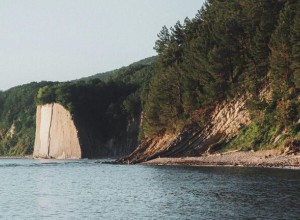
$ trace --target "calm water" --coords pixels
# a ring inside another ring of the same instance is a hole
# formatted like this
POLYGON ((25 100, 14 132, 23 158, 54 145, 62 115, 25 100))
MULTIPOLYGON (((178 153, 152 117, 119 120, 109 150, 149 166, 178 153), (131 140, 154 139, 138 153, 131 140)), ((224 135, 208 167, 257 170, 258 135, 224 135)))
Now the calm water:
POLYGON ((225 167, 199 167, 119 165, 98 164, 96 160, 66 161, 11 159, 1 159, 0 164, 0 219, 151 219, 300 219, 300 170, 292 170, 225 167))

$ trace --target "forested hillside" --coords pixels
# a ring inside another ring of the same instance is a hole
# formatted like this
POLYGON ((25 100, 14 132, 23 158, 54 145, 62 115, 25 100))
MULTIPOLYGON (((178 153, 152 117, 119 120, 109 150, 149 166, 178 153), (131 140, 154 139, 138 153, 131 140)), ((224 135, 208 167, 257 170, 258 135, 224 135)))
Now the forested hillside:
MULTIPOLYGON (((89 81, 93 79, 99 79, 103 81, 107 81, 113 79, 119 78, 123 78, 123 81, 126 80, 126 77, 135 78, 142 78, 142 76, 135 76, 135 74, 131 74, 136 70, 141 69, 146 66, 153 64, 158 58, 157 56, 153 56, 153 57, 146 58, 139 61, 131 64, 128 66, 124 67, 114 70, 103 73, 99 73, 88 77, 81 78, 74 81, 89 81), (129 76, 125 76, 127 75, 128 72, 129 74, 129 76)), ((146 77, 151 77, 151 74, 150 74, 146 77)))
POLYGON ((26 155, 31 154, 33 150, 33 146, 35 131, 35 119, 36 105, 35 101, 38 90, 43 86, 54 84, 50 82, 42 82, 40 83, 32 83, 20 86, 15 87, 4 92, 0 92, 0 155, 26 155))
POLYGON ((99 75, 93 76, 86 80, 82 80, 64 83, 59 83, 51 86, 47 86, 39 90, 37 97, 38 104, 43 104, 56 102, 61 104, 73 114, 79 116, 94 130, 105 140, 113 136, 117 136, 122 131, 126 130, 127 121, 140 116, 141 112, 141 94, 146 84, 148 84, 153 72, 155 59, 151 58, 148 62, 139 62, 112 72, 109 77, 103 80, 98 79, 99 75))
POLYGON ((60 103, 73 113, 79 113, 93 127, 100 132, 104 139, 111 135, 117 135, 119 131, 123 130, 128 120, 138 116, 141 112, 140 95, 142 88, 150 79, 153 72, 155 57, 150 57, 123 68, 101 74, 97 74, 93 76, 70 82, 50 82, 32 83, 15 87, 6 91, 0 91, 0 155, 10 156, 21 155, 28 155, 32 154, 33 150, 35 130, 35 121, 36 105, 54 102, 60 103))
POLYGON ((223 146, 221 150, 239 149, 256 150, 290 145, 300 146, 300 99, 299 95, 300 87, 300 1, 294 0, 234 0, 228 1, 208 0, 193 19, 186 18, 183 23, 178 22, 171 28, 163 27, 154 46, 158 56, 149 58, 120 69, 65 83, 34 83, 16 88, 0 93, 0 155, 32 154, 34 131, 35 96, 38 104, 57 102, 61 104, 74 115, 80 115, 91 128, 98 131, 104 140, 123 131, 130 120, 142 116, 142 121, 139 133, 141 140, 154 138, 164 134, 174 134, 186 127, 196 125, 200 131, 210 119, 210 115, 218 104, 246 96, 246 110, 250 113, 251 123, 243 126, 239 133, 223 146))
POLYGON ((152 137, 161 133, 173 133, 181 129, 187 124, 195 122, 201 126, 208 119, 207 115, 215 105, 223 100, 229 100, 238 95, 246 94, 250 97, 247 103, 247 107, 251 114, 252 122, 249 126, 245 127, 229 148, 238 148, 246 145, 248 149, 260 149, 268 147, 272 147, 271 140, 280 135, 282 141, 295 136, 299 144, 299 119, 300 107, 299 103, 300 75, 300 1, 294 0, 234 0, 230 1, 208 0, 202 8, 193 19, 186 19, 183 24, 178 22, 172 28, 163 27, 155 44, 155 49, 159 55, 157 67, 148 87, 148 92, 143 99, 144 122, 142 128, 144 137, 152 137), (270 87, 270 97, 261 96, 261 91, 270 87))

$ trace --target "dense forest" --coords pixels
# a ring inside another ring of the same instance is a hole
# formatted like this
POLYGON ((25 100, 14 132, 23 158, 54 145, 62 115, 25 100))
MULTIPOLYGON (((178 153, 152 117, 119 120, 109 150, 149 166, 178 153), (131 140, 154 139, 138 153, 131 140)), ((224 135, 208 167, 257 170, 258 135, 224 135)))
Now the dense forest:
POLYGON ((260 149, 268 147, 271 139, 283 133, 282 140, 297 136, 298 143, 300 138, 299 129, 300 107, 299 103, 300 75, 300 1, 294 0, 234 0, 230 1, 208 0, 202 8, 193 19, 186 19, 182 25, 179 21, 172 28, 163 27, 155 44, 155 49, 160 56, 153 77, 147 87, 148 91, 143 98, 144 121, 142 129, 144 136, 149 137, 154 136, 162 132, 174 132, 180 129, 186 124, 195 121, 201 125, 207 118, 205 113, 222 100, 229 100, 239 94, 246 94, 250 96, 247 106, 251 113, 253 123, 244 129, 238 137, 233 141, 234 145, 249 143, 248 149, 260 149), (263 89, 269 86, 272 94, 270 98, 261 98, 260 94, 263 89), (195 118, 193 114, 197 111, 202 113, 195 118))
POLYGON ((48 103, 57 102, 61 104, 73 114, 80 115, 87 123, 101 134, 104 140, 111 136, 116 135, 123 130, 126 125, 127 121, 139 116, 141 110, 140 99, 140 95, 142 88, 150 79, 152 75, 154 63, 158 57, 150 57, 122 68, 116 70, 98 74, 70 82, 50 82, 32 83, 18 86, 3 92, 0 91, 0 155, 8 156, 21 155, 30 155, 33 151, 35 132, 35 121, 36 105, 48 103))
POLYGON ((0 92, 0 155, 5 155, 9 156, 18 155, 27 155, 33 153, 33 147, 35 131, 35 123, 36 101, 36 95, 39 89, 47 85, 52 85, 52 82, 42 82, 38 83, 32 83, 12 88, 4 92, 0 92))
POLYGON ((146 84, 148 84, 153 72, 153 62, 157 59, 153 58, 149 58, 120 69, 109 73, 109 76, 101 80, 96 76, 102 77, 102 75, 96 75, 82 80, 64 83, 60 83, 50 86, 45 86, 38 91, 37 100, 38 104, 54 103, 54 102, 62 104, 67 109, 75 116, 79 116, 89 127, 92 131, 96 131, 104 142, 108 140, 112 137, 117 137, 125 130, 129 121, 138 118, 141 113, 141 94, 146 84))
POLYGON ((178 22, 171 28, 163 27, 154 46, 159 57, 152 57, 117 70, 65 83, 56 83, 42 82, 14 88, 0 94, 0 155, 29 154, 33 151, 35 103, 40 104, 55 102, 62 103, 73 115, 81 115, 89 124, 100 132, 104 139, 111 134, 120 132, 131 118, 142 116, 142 122, 140 130, 140 138, 150 138, 163 133, 174 133, 189 124, 197 123, 201 127, 214 107, 223 100, 230 100, 239 95, 246 94, 248 98, 247 107, 251 115, 251 124, 243 128, 237 137, 235 137, 225 149, 251 149, 255 150, 276 147, 288 142, 300 145, 300 99, 299 95, 300 87, 300 1, 294 0, 207 0, 193 19, 186 18, 183 23, 178 22), (279 136, 280 140, 273 146, 274 138, 279 136), (268 95, 262 95, 262 91, 267 91, 268 95))

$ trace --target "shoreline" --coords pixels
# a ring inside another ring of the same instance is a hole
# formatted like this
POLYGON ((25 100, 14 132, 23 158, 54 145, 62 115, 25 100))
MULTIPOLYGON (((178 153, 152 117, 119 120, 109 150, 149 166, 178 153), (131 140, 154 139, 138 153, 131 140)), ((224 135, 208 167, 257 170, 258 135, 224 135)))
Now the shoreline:
MULTIPOLYGON (((257 151, 234 151, 223 153, 218 153, 198 156, 196 157, 162 157, 136 164, 137 165, 152 165, 156 166, 163 165, 194 166, 213 167, 217 166, 230 167, 250 167, 273 168, 300 169, 300 152, 288 154, 282 153, 276 149, 271 150, 257 151)), ((34 159, 31 154, 26 156, 0 156, 0 159, 34 159)), ((114 164, 114 162, 108 162, 114 164)))
POLYGON ((30 155, 26 156, 0 156, 0 159, 32 159, 34 158, 30 155))
POLYGON ((213 154, 196 157, 189 157, 167 158, 157 158, 140 164, 147 165, 170 165, 193 166, 224 166, 247 167, 275 168, 300 169, 300 154, 283 154, 278 150, 266 150, 264 151, 259 151, 255 152, 251 151, 250 152, 240 151, 236 151, 224 153, 213 154))

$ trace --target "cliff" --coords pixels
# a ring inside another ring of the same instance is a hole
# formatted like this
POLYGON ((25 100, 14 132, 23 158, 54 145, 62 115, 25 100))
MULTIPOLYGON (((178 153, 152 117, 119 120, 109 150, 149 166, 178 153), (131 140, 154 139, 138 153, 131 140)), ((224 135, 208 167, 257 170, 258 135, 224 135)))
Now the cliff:
POLYGON ((130 155, 119 160, 119 162, 124 162, 129 161, 132 163, 137 163, 147 161, 159 157, 171 157, 194 156, 198 156, 204 153, 208 153, 216 151, 229 142, 232 138, 236 136, 242 127, 249 124, 251 122, 250 115, 245 106, 247 98, 246 96, 240 96, 230 101, 224 101, 216 106, 210 115, 203 127, 196 124, 192 124, 185 127, 179 132, 175 134, 164 134, 151 139, 147 139, 133 152, 130 155))
POLYGON ((113 157, 119 157, 127 155, 133 151, 138 145, 138 136, 140 121, 140 117, 135 118, 127 122, 126 126, 123 128, 119 128, 120 132, 108 135, 104 135, 102 130, 94 127, 88 122, 78 115, 74 115, 73 119, 79 134, 79 140, 82 151, 82 158, 90 158, 113 157))
POLYGON ((112 157, 123 156, 131 152, 138 143, 137 139, 139 126, 139 117, 128 122, 126 129, 116 137, 114 136, 103 138, 100 132, 92 127, 78 115, 72 115, 62 105, 55 103, 38 106, 36 116, 36 133, 33 157, 44 158, 69 159, 89 158, 112 157))
POLYGON ((70 113, 62 106, 54 103, 55 104, 49 104, 37 107, 36 120, 36 132, 34 150, 34 157, 63 159, 70 158, 81 158, 82 153, 78 135, 78 131, 73 121, 70 113))

